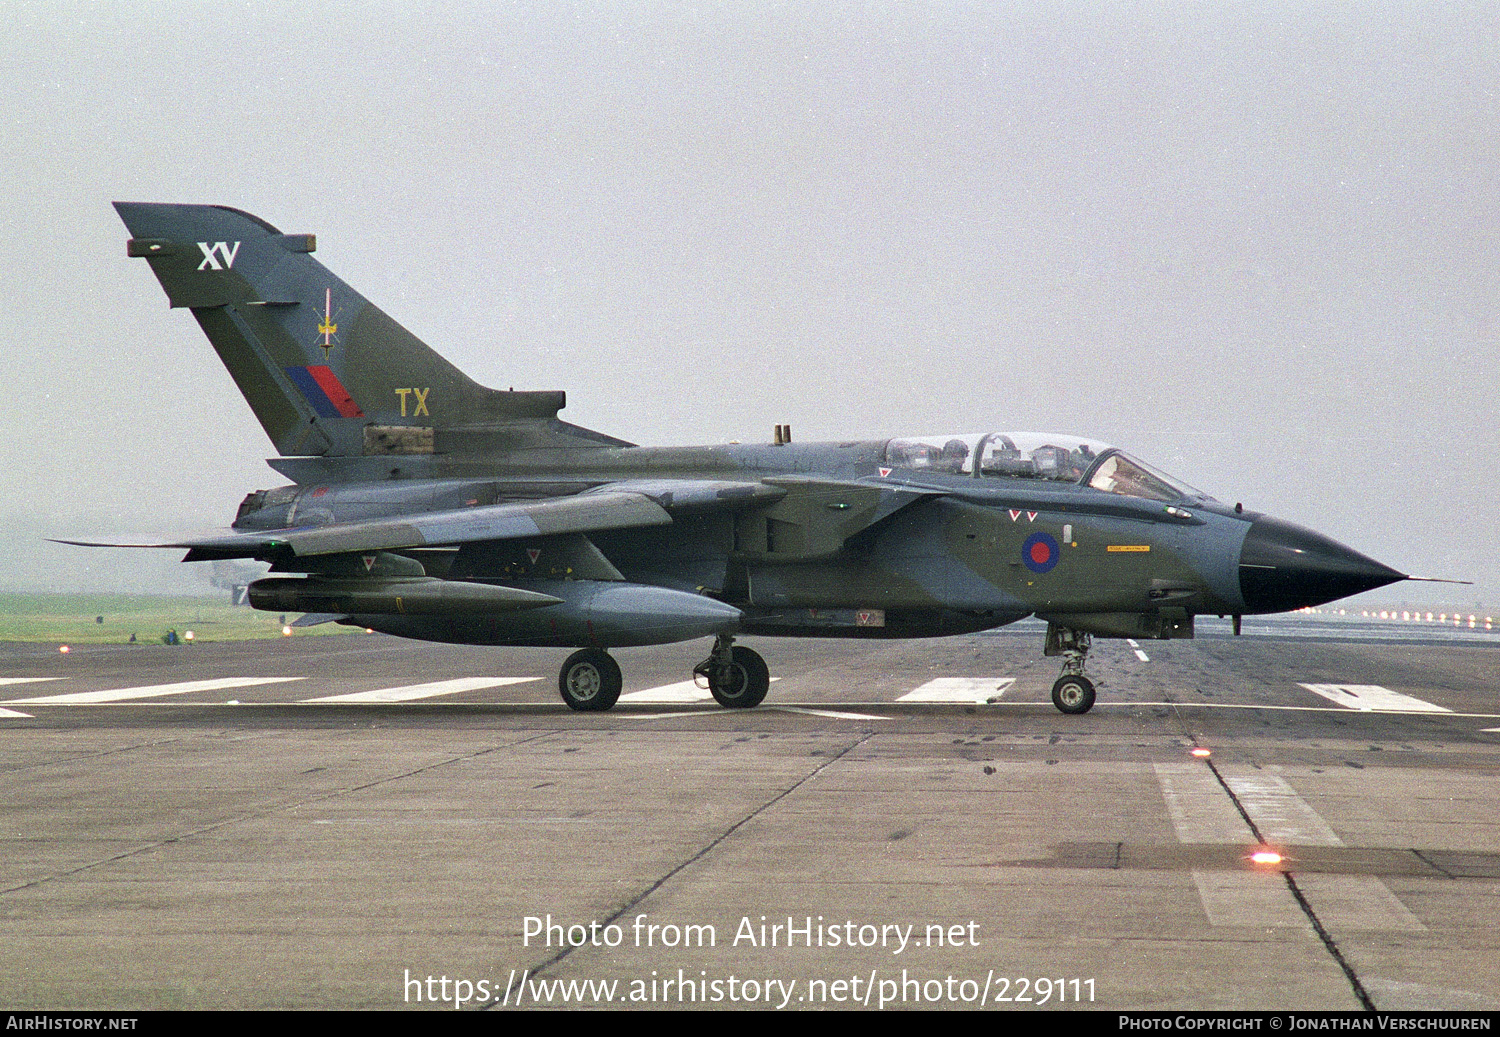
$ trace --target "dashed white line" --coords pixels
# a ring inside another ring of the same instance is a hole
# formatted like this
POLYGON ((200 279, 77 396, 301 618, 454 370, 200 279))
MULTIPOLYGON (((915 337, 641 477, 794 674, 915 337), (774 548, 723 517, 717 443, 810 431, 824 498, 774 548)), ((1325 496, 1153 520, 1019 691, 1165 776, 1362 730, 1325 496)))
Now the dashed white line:
POLYGON ((371 690, 362 692, 325 696, 301 700, 306 703, 394 703, 411 701, 481 689, 535 681, 542 679, 537 677, 470 677, 441 681, 371 690))
POLYGON ((1133 639, 1126 639, 1127 643, 1131 648, 1138 659, 1143 662, 1150 662, 1149 658, 1145 652, 1140 649, 1137 642, 1133 639))
POLYGON ((187 694, 200 692, 304 680, 306 677, 276 677, 272 678, 225 678, 75 693, 6 701, 2 705, 97 704, 187 694))

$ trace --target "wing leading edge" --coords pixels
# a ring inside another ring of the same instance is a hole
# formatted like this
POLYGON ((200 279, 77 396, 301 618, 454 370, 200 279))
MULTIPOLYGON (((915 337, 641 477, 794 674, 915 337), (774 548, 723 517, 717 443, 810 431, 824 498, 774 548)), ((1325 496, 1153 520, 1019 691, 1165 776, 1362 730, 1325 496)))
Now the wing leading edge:
POLYGON ((233 559, 273 560, 290 555, 300 557, 416 548, 671 524, 672 518, 663 507, 641 494, 630 492, 592 492, 571 497, 491 505, 411 515, 392 519, 341 522, 320 526, 246 533, 228 533, 149 544, 110 543, 58 540, 75 546, 187 549, 186 561, 233 559))

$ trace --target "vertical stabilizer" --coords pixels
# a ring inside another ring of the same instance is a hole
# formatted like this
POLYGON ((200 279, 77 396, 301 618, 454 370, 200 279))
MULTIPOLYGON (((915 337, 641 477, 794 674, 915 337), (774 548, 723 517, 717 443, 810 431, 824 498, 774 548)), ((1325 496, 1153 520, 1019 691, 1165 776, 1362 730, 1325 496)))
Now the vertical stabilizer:
POLYGON ((255 216, 228 207, 116 202, 115 207, 132 234, 127 255, 147 259, 173 306, 190 308, 280 454, 341 456, 442 451, 441 443, 465 441, 445 431, 554 421, 565 400, 562 392, 499 392, 477 384, 312 258, 315 240, 311 234, 285 234, 255 216))

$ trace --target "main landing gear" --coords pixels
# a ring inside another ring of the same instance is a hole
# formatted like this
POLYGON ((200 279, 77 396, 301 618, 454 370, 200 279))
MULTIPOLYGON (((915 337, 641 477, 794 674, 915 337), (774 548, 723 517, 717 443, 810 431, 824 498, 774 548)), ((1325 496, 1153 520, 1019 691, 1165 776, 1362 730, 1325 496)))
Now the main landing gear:
POLYGON ((1091 634, 1049 623, 1044 656, 1063 655, 1064 659, 1061 675, 1052 687, 1052 700, 1056 708, 1064 714, 1084 714, 1094 706, 1096 697, 1094 685, 1084 674, 1084 668, 1091 641, 1091 634))
POLYGON ((758 653, 746 647, 733 645, 731 636, 722 634, 717 637, 710 656, 694 668, 694 676, 706 679, 710 692, 719 704, 727 708, 752 708, 762 702, 769 688, 769 671, 766 663, 758 653))
MULTIPOLYGON (((734 645, 730 635, 720 635, 716 639, 711 655, 693 669, 694 676, 704 678, 714 699, 725 708, 751 708, 763 702, 769 688, 769 670, 763 658, 751 648, 734 645)), ((622 674, 616 661, 604 650, 591 648, 578 651, 568 657, 559 674, 559 691, 565 704, 575 711, 607 711, 616 704, 622 689, 622 674)))
POLYGON ((621 692, 623 681, 619 666, 607 652, 599 649, 583 649, 569 656, 560 671, 559 688, 563 700, 571 709, 579 711, 606 711, 614 706, 621 692))

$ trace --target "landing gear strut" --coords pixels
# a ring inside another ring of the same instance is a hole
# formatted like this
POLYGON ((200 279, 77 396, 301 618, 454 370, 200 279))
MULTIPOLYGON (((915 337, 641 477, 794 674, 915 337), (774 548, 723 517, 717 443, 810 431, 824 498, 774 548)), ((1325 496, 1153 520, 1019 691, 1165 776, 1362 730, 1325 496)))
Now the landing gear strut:
POLYGON ((1061 675, 1052 687, 1052 700, 1056 708, 1064 714, 1084 714, 1094 706, 1096 697, 1094 685, 1084 674, 1084 668, 1091 641, 1089 633, 1049 623, 1044 654, 1048 656, 1063 655, 1064 659, 1061 675))
POLYGON ((584 649, 572 654, 563 665, 559 677, 559 689, 563 700, 568 707, 577 711, 606 711, 614 706, 620 694, 623 682, 619 666, 607 652, 599 649, 584 649))
POLYGON ((769 670, 763 658, 753 650, 743 646, 735 646, 730 635, 721 634, 717 636, 711 655, 693 669, 695 677, 704 677, 715 700, 725 708, 752 708, 762 702, 769 688, 769 670))

